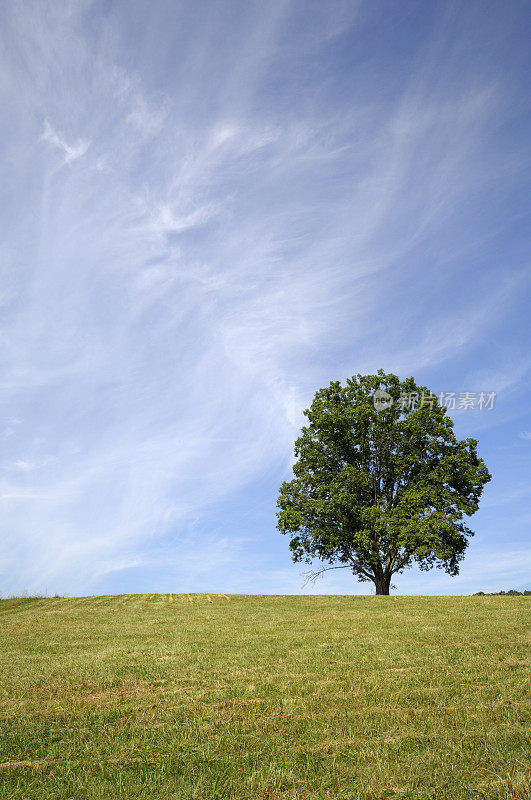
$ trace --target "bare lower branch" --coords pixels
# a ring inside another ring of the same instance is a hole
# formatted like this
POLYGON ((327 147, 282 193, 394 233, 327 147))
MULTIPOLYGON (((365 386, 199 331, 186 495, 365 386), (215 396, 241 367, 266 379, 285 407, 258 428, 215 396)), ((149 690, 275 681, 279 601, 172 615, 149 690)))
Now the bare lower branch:
POLYGON ((338 569, 349 569, 354 572, 355 571, 361 572, 364 577, 369 580, 375 580, 369 573, 367 573, 355 564, 346 564, 342 565, 323 567, 316 570, 310 570, 302 574, 306 577, 302 588, 305 588, 309 583, 313 583, 325 572, 338 569))

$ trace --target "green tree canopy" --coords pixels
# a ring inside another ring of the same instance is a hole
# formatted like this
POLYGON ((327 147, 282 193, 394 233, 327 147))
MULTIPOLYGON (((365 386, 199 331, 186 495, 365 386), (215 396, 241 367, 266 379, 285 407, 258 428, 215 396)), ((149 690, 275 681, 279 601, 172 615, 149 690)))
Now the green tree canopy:
POLYGON ((462 519, 476 513, 483 488, 491 477, 484 462, 477 454, 477 439, 457 440, 453 430, 453 420, 426 387, 417 386, 412 377, 402 381, 396 376, 379 370, 377 375, 355 376, 342 385, 337 380, 317 392, 311 405, 304 413, 308 420, 295 444, 294 478, 281 486, 278 499, 278 527, 281 533, 289 535, 293 561, 311 563, 318 559, 325 564, 312 574, 317 575, 327 569, 348 568, 359 580, 375 582, 376 594, 389 594, 392 576, 416 562, 422 570, 441 566, 449 575, 456 575, 472 532, 462 519))

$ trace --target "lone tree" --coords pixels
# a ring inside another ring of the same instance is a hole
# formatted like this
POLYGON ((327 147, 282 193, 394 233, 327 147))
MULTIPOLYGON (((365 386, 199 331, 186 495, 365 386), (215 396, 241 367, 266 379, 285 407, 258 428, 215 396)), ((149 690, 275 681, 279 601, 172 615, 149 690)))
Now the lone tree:
POLYGON ((329 569, 350 569, 360 581, 373 581, 378 595, 388 595, 393 575, 416 563, 424 570, 436 566, 455 576, 472 532, 462 518, 476 513, 483 488, 491 477, 484 462, 477 454, 477 439, 458 440, 453 431, 453 422, 446 409, 425 387, 417 386, 412 377, 401 382, 397 376, 379 370, 377 375, 355 376, 342 385, 338 380, 317 392, 311 405, 304 413, 308 420, 295 444, 294 479, 281 485, 278 501, 278 527, 281 533, 289 535, 293 561, 311 563, 316 559, 327 564, 310 573, 312 578, 329 569))

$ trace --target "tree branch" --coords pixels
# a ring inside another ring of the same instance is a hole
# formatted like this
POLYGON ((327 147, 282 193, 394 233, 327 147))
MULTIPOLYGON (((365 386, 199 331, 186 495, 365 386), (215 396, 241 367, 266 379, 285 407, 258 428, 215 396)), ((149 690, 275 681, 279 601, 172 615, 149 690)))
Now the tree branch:
POLYGON ((315 570, 311 570, 301 574, 305 575, 305 580, 302 588, 306 587, 310 583, 314 583, 324 572, 337 569, 351 569, 356 568, 363 576, 369 580, 374 581, 374 577, 355 564, 347 564, 335 566, 325 567, 315 570))

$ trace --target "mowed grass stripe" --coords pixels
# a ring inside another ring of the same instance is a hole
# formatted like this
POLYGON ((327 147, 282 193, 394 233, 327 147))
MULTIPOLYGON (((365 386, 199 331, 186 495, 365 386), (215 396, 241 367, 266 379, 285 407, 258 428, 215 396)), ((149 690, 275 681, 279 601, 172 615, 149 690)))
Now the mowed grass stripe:
POLYGON ((273 597, 232 596, 229 603, 223 596, 184 595, 137 596, 128 597, 25 601, 9 606, 0 602, 0 687, 0 797, 21 800, 84 798, 231 799, 336 800, 404 798, 445 800, 523 798, 529 795, 528 744, 528 635, 530 618, 528 598, 273 597))

